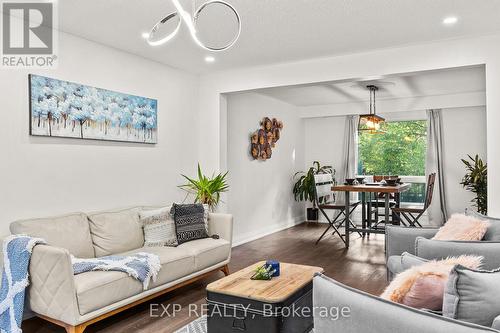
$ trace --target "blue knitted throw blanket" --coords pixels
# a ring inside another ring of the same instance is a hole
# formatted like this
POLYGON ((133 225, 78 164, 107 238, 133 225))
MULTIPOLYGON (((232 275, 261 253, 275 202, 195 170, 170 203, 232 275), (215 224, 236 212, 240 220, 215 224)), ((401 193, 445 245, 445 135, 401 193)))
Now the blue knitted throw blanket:
POLYGON ((78 274, 91 271, 119 271, 127 273, 130 276, 142 282, 144 291, 148 288, 150 280, 156 281, 157 274, 161 268, 159 257, 151 253, 139 252, 140 253, 131 254, 126 256, 122 255, 114 255, 97 258, 83 259, 72 257, 73 270, 75 275, 78 274))
POLYGON ((28 270, 30 260, 33 247, 37 244, 45 244, 44 240, 23 235, 11 235, 4 240, 3 247, 3 266, 1 287, 0 294, 0 331, 3 332, 15 333, 22 332, 20 328, 23 316, 25 293, 25 288, 29 285, 28 270))

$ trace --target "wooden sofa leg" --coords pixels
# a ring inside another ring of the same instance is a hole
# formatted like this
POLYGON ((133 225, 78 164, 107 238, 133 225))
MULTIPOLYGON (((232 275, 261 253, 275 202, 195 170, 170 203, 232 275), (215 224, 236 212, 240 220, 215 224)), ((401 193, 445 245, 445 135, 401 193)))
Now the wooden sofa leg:
POLYGON ((224 276, 228 276, 230 273, 228 265, 224 265, 221 269, 221 271, 226 275, 224 276))
POLYGON ((66 332, 69 333, 83 333, 86 328, 86 325, 78 325, 76 326, 66 326, 66 332))

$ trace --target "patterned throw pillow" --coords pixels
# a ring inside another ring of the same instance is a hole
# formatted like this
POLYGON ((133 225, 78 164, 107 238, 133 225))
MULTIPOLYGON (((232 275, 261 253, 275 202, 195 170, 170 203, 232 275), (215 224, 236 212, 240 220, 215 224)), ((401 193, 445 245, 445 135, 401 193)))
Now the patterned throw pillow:
POLYGON ((164 208, 153 210, 144 210, 140 212, 140 221, 143 226, 145 242, 144 247, 154 247, 169 246, 174 247, 178 245, 174 221, 170 213, 170 207, 164 207, 164 208))
POLYGON ((207 228, 204 220, 205 212, 203 205, 199 204, 176 204, 174 203, 172 207, 171 213, 174 218, 178 244, 180 244, 197 239, 208 238, 207 228))

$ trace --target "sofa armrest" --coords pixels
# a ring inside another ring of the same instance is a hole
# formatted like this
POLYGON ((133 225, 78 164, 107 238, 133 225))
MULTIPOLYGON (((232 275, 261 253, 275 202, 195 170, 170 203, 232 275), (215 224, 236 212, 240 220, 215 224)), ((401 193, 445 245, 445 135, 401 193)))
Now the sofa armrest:
POLYGON ((209 235, 213 235, 216 234, 220 236, 220 238, 224 239, 228 241, 232 244, 233 228, 233 216, 229 214, 214 213, 210 213, 208 219, 209 235))
POLYGON ((484 256, 483 265, 483 269, 491 270, 500 267, 500 242, 478 241, 449 241, 431 240, 420 237, 417 237, 415 244, 415 255, 425 259, 442 259, 450 256, 471 255, 484 256))
POLYGON ((313 281, 314 333, 329 333, 333 332, 354 333, 364 332, 381 333, 390 332, 423 333, 445 332, 462 333, 499 332, 493 329, 458 321, 390 302, 355 289, 351 288, 322 275, 317 275, 313 281))
POLYGON ((29 266, 30 284, 28 291, 29 304, 32 311, 39 314, 73 325, 78 324, 79 313, 74 280, 74 273, 69 252, 65 249, 47 245, 36 245, 33 250, 29 266))
POLYGON ((386 262, 389 257, 395 255, 400 255, 405 252, 415 254, 415 241, 417 237, 432 238, 436 234, 439 229, 437 228, 413 228, 394 226, 386 226, 386 262))
POLYGON ((496 317, 493 322, 492 327, 493 329, 500 330, 500 315, 496 317))

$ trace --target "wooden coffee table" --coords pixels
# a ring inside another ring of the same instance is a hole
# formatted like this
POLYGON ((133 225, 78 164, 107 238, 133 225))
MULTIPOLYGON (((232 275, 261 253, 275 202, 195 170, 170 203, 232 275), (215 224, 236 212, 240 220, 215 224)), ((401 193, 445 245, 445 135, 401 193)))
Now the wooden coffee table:
POLYGON ((207 323, 208 333, 232 333, 236 330, 247 332, 269 333, 278 332, 300 333, 309 332, 313 325, 312 302, 312 280, 315 273, 322 273, 323 269, 319 267, 282 263, 280 267, 281 275, 268 281, 250 279, 257 267, 261 266, 266 262, 262 261, 241 270, 208 285, 207 289, 208 316, 207 323))

